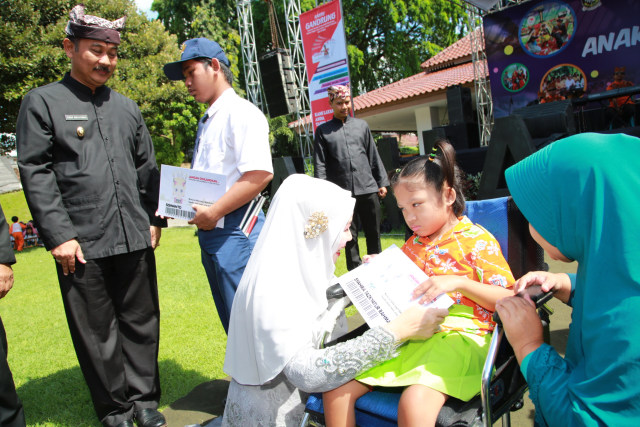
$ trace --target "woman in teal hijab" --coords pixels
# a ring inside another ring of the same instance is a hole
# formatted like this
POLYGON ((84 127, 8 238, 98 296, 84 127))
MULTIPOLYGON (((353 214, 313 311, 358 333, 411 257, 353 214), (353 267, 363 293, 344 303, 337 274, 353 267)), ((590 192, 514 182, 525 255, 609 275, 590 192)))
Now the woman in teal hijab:
POLYGON ((522 277, 513 288, 516 292, 534 284, 541 284, 544 290, 555 290, 555 296, 572 306, 572 317, 565 359, 543 341, 540 322, 528 298, 511 297, 498 301, 496 307, 530 388, 530 396, 536 408, 536 424, 554 426, 617 426, 640 425, 640 139, 624 135, 579 134, 556 142, 509 168, 505 174, 512 197, 529 222, 532 234, 553 259, 578 262, 577 274, 573 275, 532 272, 522 277))

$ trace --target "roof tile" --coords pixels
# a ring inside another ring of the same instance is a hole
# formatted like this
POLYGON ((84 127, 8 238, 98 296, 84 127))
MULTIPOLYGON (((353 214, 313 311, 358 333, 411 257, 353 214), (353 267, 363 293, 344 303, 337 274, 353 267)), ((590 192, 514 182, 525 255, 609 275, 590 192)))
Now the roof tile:
MULTIPOLYGON (((474 78, 473 65, 471 61, 471 36, 467 35, 428 60, 421 64, 422 72, 353 98, 354 108, 356 112, 365 110, 419 96, 432 92, 443 90, 452 86, 473 82, 474 78)), ((306 123, 310 123, 310 115, 302 119, 306 123)), ((488 70, 485 62, 484 66, 487 77, 488 70)), ((289 126, 295 126, 296 122, 292 122, 289 126)), ((481 36, 483 47, 485 42, 481 36)), ((480 28, 475 31, 480 32, 480 28)))
POLYGON ((384 104, 386 104, 426 94, 432 92, 445 89, 451 86, 473 82, 474 78, 473 69, 473 65, 471 62, 438 71, 432 72, 422 72, 413 76, 400 80, 391 84, 356 97, 354 101, 355 112, 384 104))
MULTIPOLYGON (((426 71, 433 71, 453 64, 456 60, 471 56, 471 34, 467 34, 467 35, 448 47, 444 49, 439 53, 421 64, 421 68, 426 71)), ((484 39, 482 35, 481 29, 475 29, 476 33, 480 39, 484 48, 484 39)))

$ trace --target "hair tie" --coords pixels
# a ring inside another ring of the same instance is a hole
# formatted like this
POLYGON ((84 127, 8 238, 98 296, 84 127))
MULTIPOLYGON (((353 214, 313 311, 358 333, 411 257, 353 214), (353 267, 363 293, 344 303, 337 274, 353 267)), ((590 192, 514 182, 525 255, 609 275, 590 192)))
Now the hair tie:
POLYGON ((434 146, 429 156, 428 161, 433 162, 436 157, 437 148, 434 146))
POLYGON ((398 174, 400 173, 402 169, 401 168, 397 168, 396 170, 395 168, 395 173, 398 174))

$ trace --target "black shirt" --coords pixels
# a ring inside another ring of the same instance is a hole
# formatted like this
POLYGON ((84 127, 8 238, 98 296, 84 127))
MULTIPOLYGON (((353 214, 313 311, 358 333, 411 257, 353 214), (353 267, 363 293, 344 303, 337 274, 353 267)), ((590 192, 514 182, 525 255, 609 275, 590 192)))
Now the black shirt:
POLYGON ((319 126, 316 130, 314 140, 314 176, 334 183, 344 189, 351 191, 353 196, 375 193, 378 189, 389 185, 388 177, 367 123, 357 118, 347 117, 344 122, 334 117, 333 119, 319 126))
POLYGON ((78 240, 86 259, 93 259, 140 250, 150 246, 150 221, 155 225, 166 226, 166 222, 155 217, 158 200, 159 178, 151 137, 135 102, 105 86, 97 88, 94 93, 67 73, 62 80, 30 91, 23 99, 19 113, 16 132, 19 170, 29 208, 39 227, 39 231, 48 250, 74 238, 78 240))

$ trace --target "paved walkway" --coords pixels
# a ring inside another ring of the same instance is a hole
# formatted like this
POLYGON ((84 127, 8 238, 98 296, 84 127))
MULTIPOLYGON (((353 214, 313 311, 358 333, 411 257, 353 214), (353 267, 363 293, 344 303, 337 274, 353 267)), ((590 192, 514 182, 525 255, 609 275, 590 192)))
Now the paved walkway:
MULTIPOLYGON (((203 383, 197 386, 187 395, 173 403, 163 411, 169 427, 197 426, 206 424, 223 413, 225 399, 229 383, 229 377, 203 383)), ((554 298, 549 305, 554 311, 551 321, 551 343, 563 356, 567 340, 571 309, 554 298)), ((517 427, 532 426, 534 412, 533 405, 526 395, 524 408, 511 414, 512 425, 517 427)), ((552 272, 575 272, 576 264, 567 264, 546 259, 552 272)))
POLYGON ((165 409, 163 412, 167 420, 168 427, 183 427, 189 425, 203 425, 222 414, 224 409, 224 400, 226 396, 230 378, 228 377, 223 379, 219 379, 203 383, 197 386, 186 396, 172 403, 169 408, 165 409))

